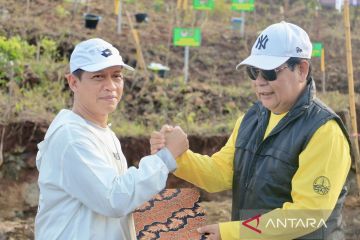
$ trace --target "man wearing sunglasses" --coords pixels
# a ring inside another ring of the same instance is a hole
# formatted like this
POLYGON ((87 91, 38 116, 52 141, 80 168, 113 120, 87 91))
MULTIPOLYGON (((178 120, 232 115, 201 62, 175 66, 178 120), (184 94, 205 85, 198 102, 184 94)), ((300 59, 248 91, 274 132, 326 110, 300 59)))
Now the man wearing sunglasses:
MULTIPOLYGON (((176 159, 178 167, 174 174, 210 192, 216 192, 232 189, 232 221, 200 227, 199 232, 209 234, 210 239, 330 239, 346 239, 342 233, 341 212, 346 193, 345 182, 351 163, 349 137, 344 125, 339 117, 315 96, 315 85, 311 75, 311 62, 312 45, 306 32, 298 26, 287 22, 281 22, 269 26, 259 35, 252 48, 251 55, 239 64, 237 68, 244 66, 253 84, 258 100, 245 114, 239 118, 227 143, 221 150, 210 157, 194 153, 188 150, 176 159)), ((159 132, 154 132, 150 141, 153 154, 165 145, 165 135, 173 128, 166 126, 159 132)))

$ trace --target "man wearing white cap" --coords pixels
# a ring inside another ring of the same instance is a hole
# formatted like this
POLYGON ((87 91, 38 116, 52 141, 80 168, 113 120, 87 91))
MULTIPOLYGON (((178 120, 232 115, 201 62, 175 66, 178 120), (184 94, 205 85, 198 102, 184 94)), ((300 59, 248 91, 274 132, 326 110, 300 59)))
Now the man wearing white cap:
MULTIPOLYGON (((349 137, 344 125, 339 117, 315 96, 315 86, 311 74, 310 60, 312 51, 312 45, 306 32, 296 25, 285 22, 269 25, 258 37, 252 48, 251 55, 239 64, 237 68, 244 66, 253 84, 258 100, 245 114, 239 118, 227 143, 221 150, 210 157, 194 153, 188 150, 176 159, 178 167, 174 174, 210 192, 216 192, 231 189, 233 193, 232 210, 232 221, 206 226, 199 229, 200 233, 208 233, 211 239, 334 239, 339 240, 345 239, 341 225, 341 211, 346 193, 345 182, 351 163, 349 137)), ((164 136, 171 131, 171 127, 165 127, 159 132, 154 132, 150 141, 152 153, 165 146, 166 141, 164 136)))
POLYGON ((57 239, 77 239, 136 240, 135 231, 131 212, 160 191, 165 187, 168 174, 176 169, 176 162, 172 159, 188 148, 188 142, 185 133, 177 127, 173 135, 169 136, 167 147, 153 155, 145 157, 140 161, 138 169, 134 167, 128 167, 118 139, 110 128, 108 121, 109 114, 115 110, 122 96, 124 83, 123 69, 135 70, 123 62, 118 50, 109 43, 101 39, 96 38, 81 42, 75 48, 70 59, 70 73, 67 78, 70 87, 75 96, 72 110, 61 110, 51 124, 43 140, 38 146, 39 150, 37 155, 36 162, 39 173, 39 185, 40 191, 38 211, 35 222, 35 238, 40 240, 57 239), (165 154, 173 157, 164 159, 165 154))

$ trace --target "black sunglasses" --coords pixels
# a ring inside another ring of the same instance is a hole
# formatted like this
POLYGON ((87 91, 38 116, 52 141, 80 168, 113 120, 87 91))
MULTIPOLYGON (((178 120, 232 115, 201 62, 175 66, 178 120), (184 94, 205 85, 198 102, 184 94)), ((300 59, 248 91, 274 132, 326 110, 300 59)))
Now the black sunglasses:
POLYGON ((263 78, 268 81, 275 81, 277 78, 277 73, 289 66, 285 66, 287 65, 274 69, 270 70, 263 70, 255 67, 249 66, 246 67, 246 69, 247 73, 252 80, 256 80, 260 72, 263 78))

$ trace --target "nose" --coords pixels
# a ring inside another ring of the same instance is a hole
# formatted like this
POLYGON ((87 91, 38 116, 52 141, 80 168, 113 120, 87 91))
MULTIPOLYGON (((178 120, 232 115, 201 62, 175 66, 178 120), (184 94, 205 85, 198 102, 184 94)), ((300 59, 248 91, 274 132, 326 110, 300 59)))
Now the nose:
POLYGON ((113 91, 117 89, 117 85, 113 79, 112 79, 111 75, 106 75, 105 85, 105 89, 109 91, 113 91))
POLYGON ((260 86, 267 85, 268 83, 268 81, 264 79, 264 77, 260 74, 259 73, 257 77, 254 81, 254 82, 256 86, 260 86))

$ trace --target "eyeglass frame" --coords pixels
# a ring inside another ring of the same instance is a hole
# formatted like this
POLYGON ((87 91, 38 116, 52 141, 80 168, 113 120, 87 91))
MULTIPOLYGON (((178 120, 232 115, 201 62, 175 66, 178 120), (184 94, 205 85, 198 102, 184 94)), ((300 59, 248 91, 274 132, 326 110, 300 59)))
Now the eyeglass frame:
POLYGON ((280 67, 270 70, 265 70, 257 68, 252 66, 248 66, 246 67, 246 71, 251 80, 256 80, 259 74, 260 73, 263 78, 268 81, 273 81, 277 80, 277 75, 278 73, 286 68, 290 68, 289 67, 288 65, 283 65, 285 66, 280 67))

